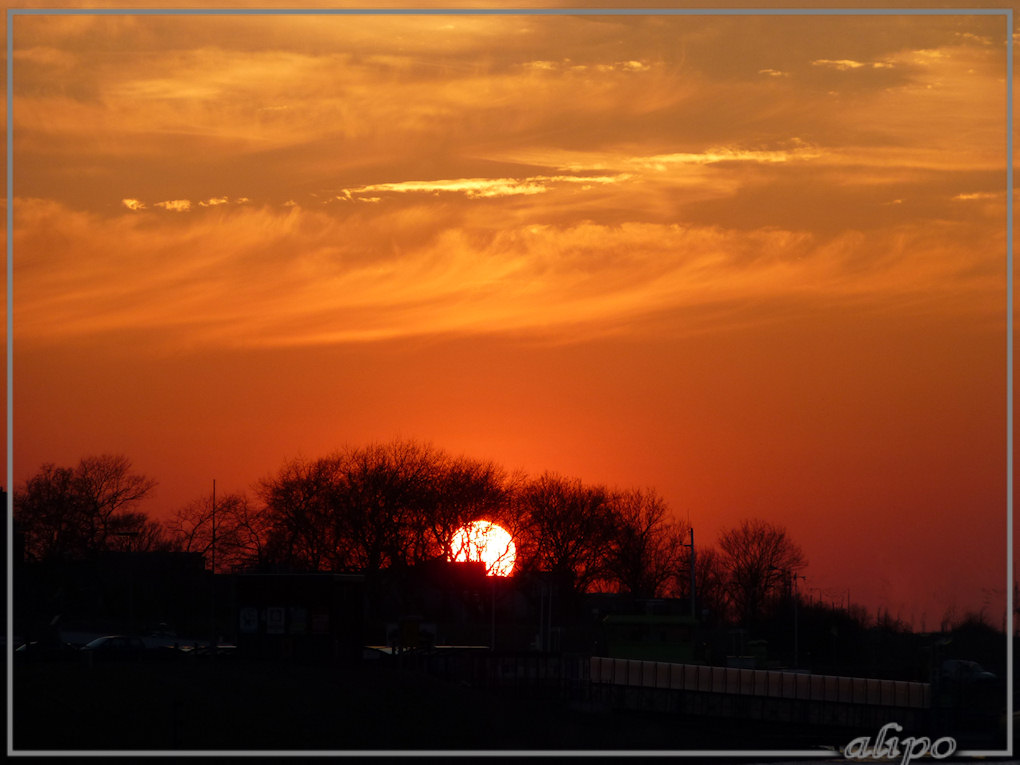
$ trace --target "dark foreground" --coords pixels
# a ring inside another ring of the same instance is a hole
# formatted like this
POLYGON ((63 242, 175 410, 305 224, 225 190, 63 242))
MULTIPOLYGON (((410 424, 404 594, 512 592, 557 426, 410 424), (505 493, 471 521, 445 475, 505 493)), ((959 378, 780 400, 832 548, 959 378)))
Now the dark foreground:
POLYGON ((554 701, 540 701, 501 696, 375 662, 317 667, 296 664, 227 660, 193 659, 188 661, 101 663, 46 661, 19 663, 14 666, 14 750, 282 750, 286 751, 395 750, 557 751, 682 750, 745 751, 749 753, 816 750, 846 744, 853 735, 844 730, 811 730, 740 721, 684 720, 676 716, 616 712, 554 701))

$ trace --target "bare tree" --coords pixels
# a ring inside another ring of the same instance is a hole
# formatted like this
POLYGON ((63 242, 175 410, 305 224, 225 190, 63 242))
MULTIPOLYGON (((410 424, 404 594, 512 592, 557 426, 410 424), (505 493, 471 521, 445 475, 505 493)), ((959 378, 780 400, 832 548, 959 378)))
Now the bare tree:
POLYGON ((413 565, 429 559, 451 556, 450 544, 456 530, 468 521, 486 517, 494 520, 507 501, 503 472, 493 464, 452 457, 434 447, 409 440, 346 449, 311 462, 289 462, 276 476, 263 481, 257 490, 266 505, 272 555, 281 561, 312 569, 375 571, 394 566, 413 565))
POLYGON ((226 572, 240 568, 256 567, 267 561, 266 549, 269 533, 268 520, 265 513, 253 507, 244 493, 231 493, 214 498, 211 494, 197 499, 177 511, 175 517, 166 523, 167 535, 176 549, 188 552, 198 552, 205 556, 211 565, 214 556, 217 572, 226 572), (215 543, 215 556, 212 551, 215 543))
MULTIPOLYGON (((698 618, 702 618, 707 610, 709 620, 726 618, 728 609, 727 578, 721 556, 714 547, 697 547, 695 555, 695 599, 698 618)), ((679 599, 689 599, 691 583, 690 572, 690 547, 684 546, 680 563, 675 573, 671 591, 679 599)))
POLYGON ((382 445, 376 444, 342 453, 343 480, 335 497, 335 518, 340 522, 358 569, 372 572, 394 565, 409 565, 428 555, 430 547, 422 517, 430 515, 439 503, 439 475, 446 456, 430 447, 412 442, 394 442, 382 445))
POLYGON ((610 577, 619 588, 637 597, 656 597, 662 595, 682 564, 684 539, 689 530, 686 525, 670 519, 665 501, 652 490, 632 490, 614 494, 611 501, 614 515, 614 532, 608 564, 610 577))
POLYGON ((580 480, 566 478, 550 473, 546 473, 524 485, 521 495, 522 520, 517 545, 519 563, 523 569, 549 572, 569 580, 575 593, 583 593, 605 581, 609 574, 609 564, 615 532, 614 517, 610 493, 605 487, 584 485, 580 480))
POLYGON ((273 562, 305 570, 343 570, 350 567, 351 562, 345 557, 346 547, 341 538, 342 533, 332 511, 336 487, 342 476, 342 463, 337 457, 329 457, 309 462, 294 460, 284 465, 275 477, 264 479, 258 486, 257 491, 265 506, 268 526, 267 544, 269 556, 273 562))
POLYGON ((785 528, 759 519, 749 519, 741 522, 737 527, 723 532, 719 540, 722 562, 727 579, 727 594, 736 614, 746 623, 752 623, 760 619, 770 596, 779 593, 784 582, 803 568, 806 564, 801 548, 788 537, 785 528))
POLYGON ((73 468, 45 464, 14 496, 15 518, 24 534, 26 557, 35 560, 54 558, 85 558, 104 550, 119 549, 148 549, 162 543, 159 526, 144 514, 133 509, 151 494, 157 483, 143 475, 132 473, 130 460, 120 455, 86 456, 73 468))
POLYGON ((457 531, 472 521, 486 521, 498 524, 513 535, 514 524, 511 509, 513 490, 519 477, 509 476, 497 464, 462 457, 444 461, 438 476, 435 500, 419 519, 425 525, 420 537, 427 542, 419 560, 435 557, 450 560, 459 551, 453 550, 451 544, 457 531))

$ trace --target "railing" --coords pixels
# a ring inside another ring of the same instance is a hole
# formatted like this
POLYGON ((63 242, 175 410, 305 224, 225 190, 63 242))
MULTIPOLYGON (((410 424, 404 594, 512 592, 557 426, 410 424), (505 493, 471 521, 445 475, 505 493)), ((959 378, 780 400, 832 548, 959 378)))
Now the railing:
POLYGON ((592 683, 784 699, 903 708, 926 709, 931 706, 930 684, 924 683, 797 673, 780 671, 719 667, 600 657, 591 657, 590 679, 592 683))

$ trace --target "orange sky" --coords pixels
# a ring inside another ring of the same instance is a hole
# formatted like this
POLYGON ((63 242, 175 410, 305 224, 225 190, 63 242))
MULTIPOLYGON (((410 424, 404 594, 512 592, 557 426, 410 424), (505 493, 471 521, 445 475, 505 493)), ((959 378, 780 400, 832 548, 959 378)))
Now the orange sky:
POLYGON ((946 610, 985 609, 1001 625, 1006 581, 1006 23, 1003 17, 375 16, 346 17, 18 16, 14 22, 14 484, 19 485, 45 461, 70 464, 89 453, 121 452, 161 484, 148 510, 162 517, 211 488, 239 492, 296 456, 316 457, 343 445, 404 437, 537 473, 547 469, 624 488, 654 486, 707 544, 739 519, 755 515, 786 525, 806 551, 808 586, 936 629, 946 610))

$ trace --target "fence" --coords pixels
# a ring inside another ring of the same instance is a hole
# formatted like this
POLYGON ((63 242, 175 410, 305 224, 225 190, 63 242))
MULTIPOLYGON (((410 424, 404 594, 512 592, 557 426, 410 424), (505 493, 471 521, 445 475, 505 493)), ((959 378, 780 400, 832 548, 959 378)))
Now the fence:
POLYGON ((891 720, 910 725, 928 724, 931 701, 930 685, 923 683, 708 666, 598 657, 591 657, 590 680, 593 697, 613 707, 647 709, 696 715, 721 716, 859 727, 879 726, 891 720))
POLYGON ((577 654, 525 653, 455 650, 397 656, 403 668, 425 671, 448 682, 461 683, 502 695, 529 699, 580 702, 606 708, 654 711, 689 717, 722 717, 877 730, 891 720, 915 730, 931 727, 931 687, 925 683, 709 666, 599 657, 577 654))

